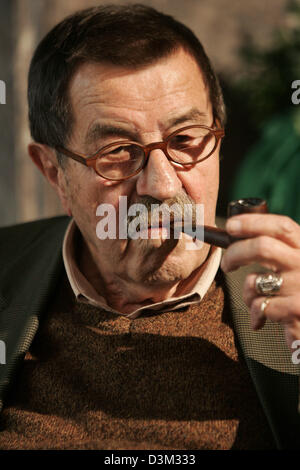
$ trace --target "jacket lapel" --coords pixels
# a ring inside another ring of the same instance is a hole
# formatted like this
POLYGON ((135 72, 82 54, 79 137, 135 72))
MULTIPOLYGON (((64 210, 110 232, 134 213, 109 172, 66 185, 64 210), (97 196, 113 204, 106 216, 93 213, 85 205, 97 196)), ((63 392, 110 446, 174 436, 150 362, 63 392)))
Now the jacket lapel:
POLYGON ((24 224, 16 229, 20 232, 16 235, 12 233, 15 238, 15 243, 20 243, 16 248, 16 256, 12 260, 10 254, 2 274, 1 272, 0 285, 2 290, 0 294, 0 340, 4 341, 6 352, 6 363, 0 365, 0 411, 3 405, 3 400, 15 375, 15 371, 22 361, 31 344, 39 325, 39 319, 46 309, 51 296, 55 295, 55 289, 63 272, 63 263, 61 251, 63 237, 69 220, 66 216, 28 224, 24 224), (19 247, 23 239, 23 247, 19 247))
POLYGON ((282 449, 300 448, 300 366, 292 363, 292 354, 286 343, 283 329, 280 324, 267 321, 264 327, 258 331, 253 331, 250 325, 250 317, 248 308, 243 301, 241 295, 246 274, 257 271, 253 265, 225 275, 228 294, 228 300, 230 305, 235 332, 242 350, 251 376, 258 395, 268 420, 278 447, 282 449))
POLYGON ((300 365, 293 364, 292 359, 292 353, 287 346, 282 325, 278 323, 272 322, 267 320, 265 326, 261 329, 257 331, 252 330, 250 323, 250 317, 248 308, 242 298, 243 287, 245 279, 248 273, 257 271, 256 267, 252 265, 240 269, 226 275, 226 282, 229 293, 229 301, 231 309, 234 327, 245 356, 263 364, 265 366, 284 373, 300 376, 300 365))

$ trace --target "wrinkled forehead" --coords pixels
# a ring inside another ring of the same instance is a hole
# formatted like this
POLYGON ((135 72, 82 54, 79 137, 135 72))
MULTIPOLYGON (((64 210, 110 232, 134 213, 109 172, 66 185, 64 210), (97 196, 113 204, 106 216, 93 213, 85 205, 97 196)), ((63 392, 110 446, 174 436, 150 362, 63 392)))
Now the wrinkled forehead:
POLYGON ((177 118, 192 108, 198 108, 198 114, 207 114, 208 118, 212 112, 208 88, 205 84, 202 74, 195 59, 186 52, 181 50, 150 65, 136 69, 128 68, 101 63, 86 63, 81 65, 74 75, 70 83, 69 92, 74 117, 78 119, 79 114, 85 115, 85 124, 93 118, 96 112, 114 118, 129 120, 142 119, 146 114, 151 115, 168 122, 177 118))

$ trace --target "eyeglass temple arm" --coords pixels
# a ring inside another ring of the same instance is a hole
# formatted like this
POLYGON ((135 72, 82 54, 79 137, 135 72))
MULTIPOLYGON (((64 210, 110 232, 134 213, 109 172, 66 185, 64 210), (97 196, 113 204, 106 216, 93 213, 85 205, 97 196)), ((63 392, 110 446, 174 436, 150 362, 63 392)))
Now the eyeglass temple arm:
POLYGON ((66 149, 61 147, 57 147, 56 150, 60 153, 81 163, 82 163, 87 166, 87 163, 86 158, 85 158, 82 156, 74 153, 66 149))
POLYGON ((214 133, 217 138, 223 138, 225 136, 225 132, 224 129, 216 129, 215 128, 214 133))

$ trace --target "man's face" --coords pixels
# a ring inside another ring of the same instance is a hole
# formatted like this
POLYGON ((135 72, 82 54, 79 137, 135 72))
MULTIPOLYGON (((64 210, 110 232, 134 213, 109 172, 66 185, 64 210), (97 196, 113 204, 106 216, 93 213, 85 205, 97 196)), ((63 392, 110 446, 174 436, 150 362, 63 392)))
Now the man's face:
MULTIPOLYGON (((130 240, 109 239, 101 240, 96 237, 96 226, 100 219, 96 214, 97 207, 103 203, 109 203, 115 208, 118 221, 119 196, 127 196, 128 207, 148 196, 163 202, 187 194, 194 202, 204 204, 205 224, 214 225, 219 178, 218 148, 210 158, 187 169, 173 166, 160 149, 155 149, 151 153, 146 167, 137 175, 123 182, 108 181, 96 174, 92 169, 72 160, 68 161, 65 170, 65 189, 69 207, 103 278, 110 284, 116 275, 125 280, 143 284, 166 284, 186 279, 191 273, 205 261, 210 247, 204 244, 202 249, 190 251, 185 248, 192 239, 185 235, 181 240, 146 239, 130 240)), ((105 145, 120 140, 132 140, 145 145, 162 140, 178 128, 195 124, 213 126, 212 109, 200 70, 194 59, 182 49, 150 66, 135 70, 103 64, 88 63, 81 66, 72 79, 69 91, 75 121, 71 138, 67 145, 70 150, 89 156, 105 145)))

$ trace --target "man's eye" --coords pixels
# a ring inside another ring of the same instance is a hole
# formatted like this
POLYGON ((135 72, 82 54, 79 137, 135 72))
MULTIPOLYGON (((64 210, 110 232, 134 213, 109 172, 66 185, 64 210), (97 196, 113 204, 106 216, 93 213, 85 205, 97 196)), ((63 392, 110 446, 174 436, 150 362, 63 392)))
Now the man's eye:
POLYGON ((128 161, 131 157, 130 152, 130 148, 127 146, 118 146, 118 147, 110 149, 109 149, 102 155, 101 159, 103 160, 114 162, 123 162, 128 161))
POLYGON ((182 148, 188 146, 193 145, 195 139, 192 137, 188 135, 179 135, 172 139, 171 146, 173 148, 182 148))
POLYGON ((117 156, 126 155, 130 152, 128 152, 128 147, 126 146, 117 146, 119 147, 111 148, 107 149, 103 154, 103 156, 109 156, 109 155, 113 156, 117 156))
POLYGON ((179 142, 184 142, 191 139, 192 138, 188 135, 179 135, 174 138, 175 141, 181 143, 179 142))
POLYGON ((123 146, 119 146, 121 147, 118 147, 109 151, 111 152, 109 153, 114 154, 121 154, 125 152, 126 153, 128 153, 128 148, 123 146))

